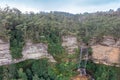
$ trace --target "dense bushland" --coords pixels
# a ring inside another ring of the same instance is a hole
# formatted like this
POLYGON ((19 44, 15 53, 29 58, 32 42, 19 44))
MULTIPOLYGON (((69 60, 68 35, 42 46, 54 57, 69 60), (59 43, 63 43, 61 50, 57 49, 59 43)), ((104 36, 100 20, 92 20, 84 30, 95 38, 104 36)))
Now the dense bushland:
MULTIPOLYGON (((12 9, 8 7, 7 7, 3 9, 0 8, 0 38, 1 38, 7 41, 9 40, 10 42, 10 51, 13 58, 21 58, 23 54, 21 54, 25 41, 30 39, 31 40, 35 43, 41 42, 49 44, 48 45, 48 52, 56 59, 57 63, 53 64, 48 62, 46 59, 36 60, 30 60, 19 63, 6 66, 0 67, 0 80, 19 80, 17 79, 26 80, 68 80, 77 73, 75 71, 77 68, 77 61, 72 61, 72 60, 77 58, 79 53, 79 49, 78 52, 77 50, 75 55, 68 55, 65 51, 61 45, 62 39, 61 41, 61 37, 64 35, 73 35, 77 36, 78 40, 83 40, 83 42, 89 44, 90 39, 94 37, 96 37, 97 41, 100 41, 104 35, 109 35, 113 36, 116 40, 120 38, 120 22, 119 24, 120 18, 120 8, 116 11, 111 10, 106 12, 87 13, 81 14, 73 14, 61 12, 53 12, 47 13, 43 12, 37 13, 29 12, 31 13, 20 13, 22 12, 15 8, 12 9)), ((89 62, 87 66, 88 71, 94 76, 96 80, 119 80, 119 68, 104 66, 106 65, 98 65, 91 62, 89 62)), ((90 53, 93 51, 89 48, 90 53)))

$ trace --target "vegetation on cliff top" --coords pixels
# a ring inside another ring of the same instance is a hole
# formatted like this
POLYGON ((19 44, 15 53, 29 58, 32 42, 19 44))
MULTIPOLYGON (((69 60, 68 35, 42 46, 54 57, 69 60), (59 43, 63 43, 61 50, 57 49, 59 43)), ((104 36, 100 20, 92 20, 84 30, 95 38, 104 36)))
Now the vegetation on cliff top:
MULTIPOLYGON (((40 42, 47 43, 49 48, 48 49, 49 53, 53 55, 53 57, 57 60, 57 64, 52 64, 48 63, 46 59, 39 60, 35 61, 33 60, 25 61, 20 63, 2 67, 0 67, 0 80, 19 80, 17 79, 26 80, 68 80, 77 72, 73 71, 77 68, 77 62, 75 61, 68 62, 64 60, 68 59, 69 60, 68 56, 61 45, 61 36, 64 35, 75 35, 79 38, 77 39, 82 39, 85 43, 89 43, 89 40, 94 37, 97 37, 98 41, 101 40, 104 35, 113 35, 116 41, 120 36, 120 22, 119 24, 120 18, 120 8, 116 11, 112 11, 92 13, 76 14, 74 15, 69 13, 59 12, 53 12, 47 13, 43 12, 37 13, 29 12, 31 13, 22 13, 17 9, 15 8, 11 9, 7 7, 3 9, 0 9, 0 38, 11 41, 10 42, 10 48, 11 54, 13 58, 18 58, 22 57, 22 54, 21 54, 25 41, 30 39, 34 42, 36 43, 40 42)), ((120 78, 116 78, 120 75, 118 75, 119 68, 110 67, 102 65, 97 65, 93 63, 89 63, 87 67, 93 74, 96 80, 119 80, 120 78), (112 69, 113 71, 110 70, 112 69)), ((76 57, 70 58, 74 59, 78 57, 76 55, 79 51, 73 56, 76 56, 76 57)))

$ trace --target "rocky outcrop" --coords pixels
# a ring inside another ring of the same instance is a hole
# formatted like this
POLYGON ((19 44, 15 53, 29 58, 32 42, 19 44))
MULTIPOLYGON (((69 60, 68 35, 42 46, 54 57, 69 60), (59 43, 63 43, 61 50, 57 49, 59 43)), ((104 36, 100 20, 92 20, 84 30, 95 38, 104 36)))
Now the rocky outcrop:
POLYGON ((116 41, 116 46, 120 48, 120 39, 116 41))
POLYGON ((92 58, 95 63, 101 63, 109 65, 116 64, 120 64, 120 49, 118 48, 111 47, 100 45, 94 45, 96 46, 92 46, 93 54, 92 53, 92 58))
POLYGON ((78 45, 77 38, 74 36, 63 36, 62 38, 63 42, 62 45, 66 50, 68 53, 69 54, 74 54, 75 53, 75 49, 78 49, 78 45))
MULTIPOLYGON (((113 65, 118 66, 120 65, 120 39, 116 41, 113 37, 109 36, 104 36, 102 40, 101 39, 99 43, 98 41, 97 43, 96 38, 94 38, 91 40, 91 44, 90 45, 92 49, 93 54, 91 56, 91 60, 92 58, 93 62, 98 63, 109 65, 113 65)), ((63 42, 62 45, 66 50, 66 52, 67 50, 69 54, 73 54, 75 53, 75 49, 78 48, 78 44, 77 39, 75 36, 63 36, 62 38, 63 42)), ((79 45, 83 48, 87 48, 86 47, 84 43, 82 43, 79 45)))
POLYGON ((24 59, 34 59, 47 58, 52 62, 55 62, 54 58, 49 54, 48 53, 47 48, 48 50, 48 46, 46 44, 40 43, 34 44, 31 42, 27 42, 24 48, 23 47, 23 51, 22 54, 24 59))
MULTIPOLYGON (((35 44, 31 43, 33 42, 27 41, 25 46, 24 46, 22 54, 23 56, 24 57, 20 59, 16 59, 12 60, 9 49, 9 43, 7 42, 5 42, 0 39, 0 65, 4 65, 12 63, 17 63, 21 61, 23 61, 29 59, 33 59, 48 58, 50 62, 55 62, 54 58, 47 52, 48 46, 47 48, 47 44, 39 43, 35 44)), ((91 46, 93 52, 92 57, 93 62, 98 63, 109 65, 116 65, 116 66, 120 65, 120 39, 116 41, 115 42, 114 38, 106 36, 106 37, 104 36, 102 41, 99 43, 94 43, 96 42, 94 38, 94 40, 93 44, 91 46)), ((68 53, 69 54, 73 54, 75 53, 75 49, 79 48, 78 47, 78 45, 77 38, 74 36, 63 36, 62 38, 63 42, 62 45, 66 50, 68 53)), ((82 44, 81 45, 82 47, 82 44)))
POLYGON ((120 64, 120 40, 116 41, 115 41, 113 37, 108 36, 104 36, 102 41, 98 44, 94 45, 91 46, 93 51, 92 58, 95 63, 100 63, 108 65, 112 65, 119 66, 120 64))
POLYGON ((4 41, 0 39, 0 65, 3 65, 10 64, 12 60, 12 58, 10 54, 9 47, 9 43, 8 42, 4 42, 4 41))
POLYGON ((40 43, 34 44, 31 42, 27 42, 23 49, 22 53, 23 57, 19 59, 12 59, 11 55, 10 54, 10 49, 9 51, 10 46, 8 42, 5 42, 0 39, 0 65, 5 65, 13 63, 17 63, 28 59, 37 59, 44 58, 48 58, 50 62, 56 62, 54 59, 47 51, 48 48, 46 44, 40 43))
POLYGON ((110 36, 103 36, 103 40, 99 43, 102 45, 108 46, 112 46, 116 44, 114 43, 116 43, 114 38, 110 36))

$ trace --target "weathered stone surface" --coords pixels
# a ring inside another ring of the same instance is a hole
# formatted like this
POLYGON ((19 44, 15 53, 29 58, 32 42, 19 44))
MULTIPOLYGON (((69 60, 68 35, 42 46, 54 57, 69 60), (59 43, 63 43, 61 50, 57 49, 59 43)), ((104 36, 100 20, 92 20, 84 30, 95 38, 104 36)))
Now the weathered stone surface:
POLYGON ((48 48, 46 44, 40 43, 34 44, 30 42, 27 42, 24 48, 23 47, 23 52, 22 53, 23 57, 19 59, 12 59, 11 55, 10 54, 10 49, 9 51, 10 46, 8 42, 4 42, 4 41, 0 39, 0 66, 3 65, 11 64, 12 63, 16 63, 29 59, 37 59, 44 58, 48 58, 50 62, 56 62, 53 57, 49 54, 48 54, 47 50, 48 48))
POLYGON ((115 45, 116 42, 115 41, 113 37, 109 36, 104 36, 102 42, 101 43, 102 45, 111 46, 115 45))
POLYGON ((62 38, 63 42, 62 45, 66 50, 67 52, 68 50, 68 54, 74 54, 75 53, 75 49, 79 48, 78 47, 78 45, 77 38, 73 36, 63 36, 62 38))
POLYGON ((97 43, 96 38, 97 37, 94 37, 90 39, 89 44, 91 46, 96 44, 97 43))
POLYGON ((12 60, 9 49, 9 43, 8 42, 4 42, 4 41, 0 39, 0 65, 3 65, 10 64, 12 60))
POLYGON ((116 46, 119 47, 120 47, 120 39, 116 42, 116 46))
MULTIPOLYGON (((4 41, 0 39, 0 65, 4 65, 12 63, 16 63, 29 59, 33 59, 48 58, 50 62, 55 62, 54 58, 50 55, 47 51, 48 48, 46 44, 41 43, 33 44, 32 42, 28 41, 27 42, 23 49, 22 56, 23 54, 23 58, 22 58, 18 60, 19 59, 15 60, 17 59, 12 60, 9 49, 9 44, 8 42, 4 42, 4 41)), ((119 40, 115 42, 113 38, 111 37, 104 37, 103 41, 99 44, 100 43, 97 43, 93 45, 91 45, 93 51, 92 58, 95 63, 100 63, 108 65, 116 64, 120 64, 120 38, 119 40)), ((77 39, 75 36, 63 36, 62 38, 63 42, 62 45, 66 50, 67 52, 68 50, 68 54, 73 54, 75 53, 75 49, 78 48, 78 44, 77 39)), ((82 45, 83 44, 79 45, 82 46, 82 45)))
POLYGON ((49 54, 48 53, 47 49, 48 49, 47 45, 42 43, 32 44, 34 43, 27 42, 24 48, 23 47, 23 51, 22 54, 24 59, 35 59, 46 58, 50 58, 48 59, 52 62, 56 62, 55 61, 51 55, 49 54))
POLYGON ((102 41, 99 43, 97 43, 93 45, 91 45, 93 51, 92 58, 95 63, 100 63, 108 65, 113 65, 113 64, 117 66, 119 66, 120 64, 120 40, 115 41, 115 39, 113 37, 109 36, 104 36, 102 41))
POLYGON ((110 65, 115 64, 120 64, 120 49, 119 48, 111 47, 100 45, 94 45, 96 46, 92 46, 93 54, 92 55, 93 61, 97 63, 101 63, 110 65))

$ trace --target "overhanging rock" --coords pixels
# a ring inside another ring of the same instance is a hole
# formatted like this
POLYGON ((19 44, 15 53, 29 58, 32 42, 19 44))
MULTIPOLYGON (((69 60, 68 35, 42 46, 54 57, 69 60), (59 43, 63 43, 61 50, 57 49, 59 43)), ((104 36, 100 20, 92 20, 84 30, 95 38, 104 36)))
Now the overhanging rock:
POLYGON ((10 46, 9 42, 4 42, 4 41, 0 39, 0 67, 2 65, 6 65, 14 63, 16 63, 30 59, 36 59, 47 58, 49 62, 56 62, 52 55, 49 54, 47 50, 48 50, 47 44, 39 43, 33 44, 33 43, 28 41, 24 47, 22 53, 23 57, 19 59, 12 59, 12 57, 10 53, 10 49, 9 51, 10 46))
POLYGON ((23 51, 22 54, 24 59, 34 59, 47 58, 51 61, 49 62, 56 62, 53 57, 49 54, 47 50, 48 50, 48 48, 47 44, 40 43, 34 44, 31 42, 27 42, 24 48, 23 47, 23 51))

